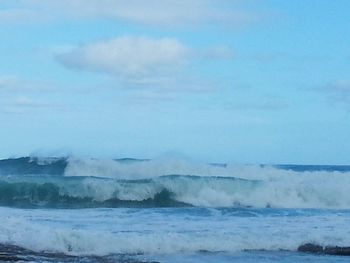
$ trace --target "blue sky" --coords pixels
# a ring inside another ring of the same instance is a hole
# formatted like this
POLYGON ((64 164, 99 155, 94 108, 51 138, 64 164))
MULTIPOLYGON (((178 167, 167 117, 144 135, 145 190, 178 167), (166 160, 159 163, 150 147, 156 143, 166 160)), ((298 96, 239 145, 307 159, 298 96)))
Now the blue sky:
POLYGON ((198 160, 246 163, 286 163, 345 164, 350 162, 350 15, 350 2, 346 0, 297 0, 293 1, 275 0, 148 0, 71 0, 51 1, 29 0, 0 0, 0 158, 32 154, 49 155, 71 154, 104 158, 125 157, 152 158, 170 153, 182 154, 198 160))

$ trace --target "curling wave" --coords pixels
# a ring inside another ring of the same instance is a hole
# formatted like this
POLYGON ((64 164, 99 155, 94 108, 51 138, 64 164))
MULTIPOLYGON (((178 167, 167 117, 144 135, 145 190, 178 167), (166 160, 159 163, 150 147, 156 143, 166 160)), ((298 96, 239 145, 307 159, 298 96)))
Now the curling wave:
POLYGON ((270 177, 263 179, 247 179, 228 177, 170 175, 146 179, 140 179, 132 180, 90 177, 36 176, 3 176, 0 180, 0 205, 6 206, 25 207, 72 208, 103 207, 165 207, 188 206, 211 207, 254 207, 261 208, 265 207, 288 208, 350 208, 350 194, 348 190, 350 185, 350 178, 349 174, 329 173, 318 173, 311 176, 295 173, 287 177, 285 175, 270 177))
POLYGON ((144 160, 128 159, 108 160, 65 158, 42 158, 22 157, 24 158, 0 160, 0 206, 27 207, 70 208, 105 207, 166 207, 189 206, 212 207, 243 207, 312 208, 350 208, 350 166, 307 166, 279 165, 275 166, 253 165, 202 164, 180 160, 144 160))

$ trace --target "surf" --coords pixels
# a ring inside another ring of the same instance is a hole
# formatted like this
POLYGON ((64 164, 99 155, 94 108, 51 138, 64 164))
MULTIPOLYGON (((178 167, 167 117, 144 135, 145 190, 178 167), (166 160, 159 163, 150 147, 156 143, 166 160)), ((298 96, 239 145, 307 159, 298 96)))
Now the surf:
POLYGON ((350 209, 350 173, 345 166, 335 166, 333 170, 326 166, 285 166, 210 164, 202 164, 179 160, 143 160, 129 159, 107 160, 67 158, 49 158, 26 157, 17 159, 8 159, 0 161, 0 205, 12 207, 35 208, 83 208, 106 207, 184 207, 189 206, 206 207, 307 208, 350 209))

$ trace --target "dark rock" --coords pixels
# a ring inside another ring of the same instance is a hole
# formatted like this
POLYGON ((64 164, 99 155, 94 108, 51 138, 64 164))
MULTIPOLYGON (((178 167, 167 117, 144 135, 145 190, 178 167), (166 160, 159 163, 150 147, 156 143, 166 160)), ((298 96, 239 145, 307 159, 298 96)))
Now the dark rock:
POLYGON ((332 246, 328 246, 324 248, 324 253, 330 255, 349 256, 350 256, 350 247, 346 247, 332 246))
POLYGON ((0 262, 12 262, 23 261, 27 261, 27 260, 21 257, 19 257, 15 255, 7 253, 0 252, 0 262))
POLYGON ((307 243, 307 244, 302 245, 298 247, 298 251, 300 252, 313 253, 323 253, 324 251, 323 247, 319 245, 316 245, 311 243, 307 243))
POLYGON ((322 246, 310 243, 308 243, 298 247, 298 251, 300 252, 318 254, 332 255, 343 256, 350 256, 350 247, 330 246, 322 247, 322 246))

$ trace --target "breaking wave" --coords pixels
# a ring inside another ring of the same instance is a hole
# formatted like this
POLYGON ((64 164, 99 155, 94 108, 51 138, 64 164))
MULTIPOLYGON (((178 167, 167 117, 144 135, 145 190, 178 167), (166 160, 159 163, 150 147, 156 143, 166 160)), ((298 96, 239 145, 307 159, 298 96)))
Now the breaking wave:
POLYGON ((209 164, 200 164, 177 160, 140 160, 130 159, 108 160, 61 158, 49 158, 43 159, 26 157, 17 159, 9 159, 0 161, 0 205, 19 207, 77 208, 96 207, 167 207, 188 206, 211 207, 243 207, 310 208, 350 208, 350 167, 346 166, 308 166, 280 166, 209 164))
POLYGON ((88 209, 83 211, 77 210, 63 210, 49 209, 37 211, 29 209, 0 208, 0 243, 16 245, 39 252, 58 252, 71 255, 95 255, 124 254, 152 254, 191 253, 203 251, 210 252, 230 252, 250 250, 278 251, 283 250, 296 251, 301 244, 313 243, 325 246, 329 245, 346 246, 350 241, 348 225, 349 219, 349 212, 335 212, 329 211, 317 213, 303 210, 293 215, 293 211, 273 209, 271 213, 265 209, 246 209, 242 208, 216 209, 199 208, 181 209, 88 209))

